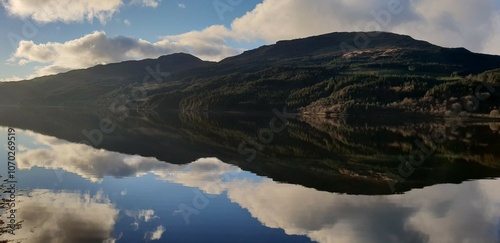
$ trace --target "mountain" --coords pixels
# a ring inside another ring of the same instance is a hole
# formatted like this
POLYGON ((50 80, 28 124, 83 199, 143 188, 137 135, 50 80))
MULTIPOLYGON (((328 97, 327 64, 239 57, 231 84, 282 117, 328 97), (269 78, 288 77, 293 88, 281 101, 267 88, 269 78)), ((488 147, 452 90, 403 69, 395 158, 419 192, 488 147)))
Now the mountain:
POLYGON ((284 41, 254 49, 216 63, 202 61, 187 54, 175 54, 161 57, 156 60, 145 60, 106 65, 20 82, 0 85, 0 104, 7 105, 40 106, 80 106, 107 107, 118 104, 122 107, 155 110, 247 111, 261 111, 284 107, 295 112, 328 114, 332 113, 395 114, 404 113, 426 115, 442 114, 451 108, 467 101, 481 82, 487 82, 496 90, 487 95, 473 112, 487 114, 498 109, 500 102, 499 96, 500 84, 500 56, 473 53, 463 48, 443 48, 408 36, 382 32, 342 32, 284 41), (151 77, 151 71, 158 68, 161 73, 169 72, 160 78, 151 77))
POLYGON ((214 63, 200 60, 200 59, 191 55, 182 53, 159 57, 158 59, 149 59, 138 61, 128 61, 104 65, 98 65, 87 69, 75 70, 64 73, 42 77, 24 81, 3 83, 0 84, 0 105, 17 105, 36 106, 40 105, 47 106, 75 106, 90 105, 96 100, 103 97, 108 93, 127 86, 134 86, 144 81, 146 76, 148 82, 153 81, 157 81, 171 75, 188 70, 208 66, 214 63), (158 76, 150 75, 152 73, 158 76))

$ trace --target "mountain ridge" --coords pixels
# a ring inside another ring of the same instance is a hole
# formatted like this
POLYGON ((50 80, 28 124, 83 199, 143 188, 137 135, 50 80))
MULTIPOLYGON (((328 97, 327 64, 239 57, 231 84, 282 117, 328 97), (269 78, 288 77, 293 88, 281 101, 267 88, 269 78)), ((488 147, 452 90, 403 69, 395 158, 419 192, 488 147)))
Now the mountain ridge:
MULTIPOLYGON (((235 58, 243 56, 260 50, 295 42, 306 41, 317 38, 324 38, 337 37, 340 35, 348 35, 352 37, 360 33, 370 36, 370 33, 379 33, 376 35, 388 35, 407 39, 423 45, 429 46, 441 49, 446 49, 452 51, 458 51, 480 55, 500 57, 499 55, 496 55, 484 53, 475 53, 463 47, 441 47, 426 41, 415 39, 408 35, 404 35, 387 32, 380 32, 374 31, 372 32, 335 32, 307 37, 288 40, 279 40, 274 44, 264 45, 254 49, 244 51, 244 52, 238 55, 227 57, 217 62, 205 61, 203 62, 212 63, 222 63, 231 61, 235 58)), ((87 71, 104 66, 110 66, 153 61, 161 61, 161 59, 183 57, 187 57, 203 61, 199 58, 188 53, 180 52, 160 56, 157 58, 149 58, 137 60, 128 60, 117 62, 102 64, 100 64, 86 68, 79 69, 75 69, 60 73, 42 76, 24 80, 16 81, 17 82, 32 81, 36 79, 47 77, 52 77, 57 75, 71 73, 71 72, 87 70, 87 71)), ((366 49, 369 47, 357 48, 360 49, 366 49)), ((342 43, 336 43, 336 45, 340 45, 342 43)))

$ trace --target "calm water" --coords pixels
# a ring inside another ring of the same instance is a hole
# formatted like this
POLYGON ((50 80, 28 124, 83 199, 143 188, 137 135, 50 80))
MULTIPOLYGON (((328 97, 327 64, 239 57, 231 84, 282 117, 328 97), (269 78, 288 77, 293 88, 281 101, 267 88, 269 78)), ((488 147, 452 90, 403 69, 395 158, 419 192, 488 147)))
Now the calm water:
MULTIPOLYGON (((58 117, 59 111, 40 113, 33 112, 0 119, 0 138, 6 142, 8 126, 16 127, 18 144, 17 163, 17 191, 16 217, 23 227, 15 231, 15 236, 5 233, 0 237, 28 242, 337 242, 500 242, 500 193, 500 160, 498 123, 467 123, 456 127, 448 122, 393 122, 389 120, 371 121, 308 118, 288 119, 282 130, 262 135, 259 131, 269 128, 275 114, 255 116, 217 116, 194 114, 146 115, 131 114, 124 119, 109 117, 116 129, 104 134, 99 144, 88 143, 81 130, 92 131, 106 115, 76 112, 58 117), (440 141, 433 134, 443 132, 440 141)), ((0 174, 6 176, 5 159, 1 159, 0 174)), ((7 158, 6 150, 1 150, 0 157, 7 158)))

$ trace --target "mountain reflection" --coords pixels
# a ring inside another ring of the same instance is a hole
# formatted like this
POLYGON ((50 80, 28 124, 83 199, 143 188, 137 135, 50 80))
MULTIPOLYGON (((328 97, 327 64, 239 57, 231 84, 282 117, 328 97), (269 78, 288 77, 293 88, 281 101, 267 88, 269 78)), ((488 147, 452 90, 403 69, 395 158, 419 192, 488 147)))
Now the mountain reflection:
POLYGON ((93 182, 99 182, 106 176, 111 176, 120 178, 125 177, 137 177, 150 173, 155 175, 160 179, 172 181, 183 184, 187 186, 192 186, 203 187, 198 182, 212 181, 220 179, 223 174, 241 171, 238 167, 223 163, 219 160, 215 159, 200 159, 190 164, 182 165, 177 165, 163 162, 153 158, 147 158, 136 155, 136 156, 127 155, 115 152, 111 152, 101 149, 96 149, 88 145, 72 143, 52 137, 42 135, 27 131, 39 148, 28 149, 18 154, 18 169, 27 170, 37 167, 54 170, 59 169, 76 174, 93 182))
MULTIPOLYGON (((164 215, 156 215, 162 210, 163 206, 139 210, 135 207, 117 207, 107 195, 113 193, 104 185, 109 176, 119 178, 124 183, 151 175, 163 183, 169 182, 182 185, 186 188, 198 188, 207 194, 223 196, 239 206, 266 227, 281 229, 288 235, 303 235, 316 242, 495 242, 499 240, 500 216, 500 196, 497 192, 500 181, 496 180, 471 181, 456 185, 446 184, 411 190, 404 194, 381 196, 348 195, 315 190, 304 186, 277 182, 269 178, 257 176, 247 172, 234 165, 229 165, 216 158, 202 158, 186 165, 178 165, 136 155, 132 156, 90 147, 31 132, 25 132, 33 141, 33 147, 20 152, 19 167, 23 172, 39 167, 49 170, 61 170, 78 175, 94 184, 101 184, 103 189, 94 194, 50 191, 50 188, 33 190, 19 205, 20 217, 25 220, 19 237, 26 238, 25 242, 120 242, 120 236, 112 236, 111 232, 124 232, 123 223, 119 223, 125 216, 133 219, 130 227, 137 231, 138 226, 157 220, 159 224, 147 229, 142 240, 160 240, 169 228, 163 224, 166 219, 164 215), (118 217, 120 210, 124 216, 118 217)), ((157 195, 147 194, 148 201, 158 200, 157 195)), ((218 216, 226 214, 223 208, 216 208, 218 216)), ((199 217, 208 212, 201 211, 199 217)), ((125 190, 121 195, 127 195, 125 190)))
MULTIPOLYGON (((95 130, 103 118, 110 119, 117 128, 109 134, 103 134, 102 143, 93 146, 116 154, 104 153, 87 146, 52 144, 52 152, 36 149, 23 156, 35 156, 43 160, 50 169, 55 160, 60 168, 64 167, 69 171, 77 171, 88 179, 97 180, 107 174, 119 177, 131 175, 139 171, 150 171, 167 165, 156 165, 156 161, 166 161, 172 164, 187 164, 200 158, 214 157, 245 170, 277 181, 298 184, 323 191, 369 195, 391 194, 441 183, 458 183, 473 179, 495 178, 500 176, 500 159, 498 123, 467 122, 455 128, 447 121, 407 120, 380 118, 376 119, 301 117, 294 119, 290 118, 285 130, 274 134, 271 143, 260 143, 258 132, 267 127, 274 114, 239 115, 171 112, 164 114, 142 114, 130 112, 126 119, 109 116, 109 111, 67 110, 54 109, 22 110, 1 108, 0 113, 0 124, 25 129, 77 143, 87 140, 82 132, 95 130), (424 148, 431 152, 411 175, 401 180, 400 164, 414 152, 424 148), (124 154, 138 155, 151 161, 136 165, 133 159, 124 160, 124 154), (439 131, 444 134, 445 142, 438 144, 433 141, 432 131, 439 131), (88 168, 86 158, 104 162, 88 168), (250 155, 255 152, 254 159, 249 162, 250 155), (396 192, 391 187, 394 183, 396 192)), ((36 163, 28 158, 22 163, 36 163)), ((170 166, 173 170, 177 170, 175 166, 170 166)))

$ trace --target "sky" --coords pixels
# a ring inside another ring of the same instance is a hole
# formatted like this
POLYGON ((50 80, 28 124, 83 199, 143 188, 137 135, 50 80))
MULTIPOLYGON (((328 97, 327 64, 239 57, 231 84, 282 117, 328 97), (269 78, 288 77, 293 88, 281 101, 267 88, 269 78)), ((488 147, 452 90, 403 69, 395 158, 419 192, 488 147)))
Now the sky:
POLYGON ((272 44, 279 40, 299 38, 333 32, 348 31, 386 31, 404 34, 445 47, 464 47, 475 52, 500 55, 500 0, 282 0, 71 0, 0 0, 0 81, 16 81, 109 63, 157 57, 178 52, 190 53, 204 60, 217 61, 266 44, 272 44))

